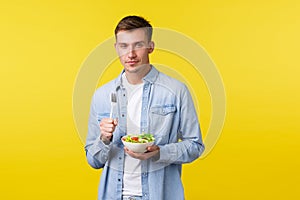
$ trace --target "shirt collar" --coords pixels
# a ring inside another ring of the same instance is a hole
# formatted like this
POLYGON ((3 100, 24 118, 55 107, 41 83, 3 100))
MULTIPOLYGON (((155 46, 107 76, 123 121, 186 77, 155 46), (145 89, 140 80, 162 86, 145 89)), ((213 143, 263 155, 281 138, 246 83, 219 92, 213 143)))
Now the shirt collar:
MULTIPOLYGON (((148 82, 152 84, 155 82, 158 76, 159 72, 153 65, 151 65, 151 69, 148 73, 143 79, 145 82, 148 82)), ((120 75, 119 75, 115 81, 116 87, 116 89, 118 89, 123 87, 122 80, 122 74, 126 71, 123 69, 120 75)))
POLYGON ((155 82, 158 76, 159 72, 153 65, 151 65, 151 69, 147 75, 143 78, 143 80, 152 84, 155 82))

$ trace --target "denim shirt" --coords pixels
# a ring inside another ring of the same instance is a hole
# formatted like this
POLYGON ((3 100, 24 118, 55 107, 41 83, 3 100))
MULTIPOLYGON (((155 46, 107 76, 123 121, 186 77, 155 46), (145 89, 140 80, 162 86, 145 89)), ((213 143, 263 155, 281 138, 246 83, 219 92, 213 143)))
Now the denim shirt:
MULTIPOLYGON (((181 177, 182 164, 192 162, 202 154, 204 150, 200 128, 197 116, 191 96, 186 86, 182 83, 160 72, 153 65, 151 70, 143 79, 144 84, 143 89, 141 116, 141 132, 150 133, 154 135, 155 139, 155 144, 160 147, 160 152, 155 156, 147 160, 143 160, 141 165, 142 167, 142 189, 143 199, 148 200, 184 200, 184 192, 181 177)), ((126 134, 127 100, 126 91, 122 85, 121 76, 97 89, 93 96, 91 106, 88 127, 88 132, 85 149, 88 163, 94 168, 98 169, 103 168, 98 193, 98 200, 122 200, 122 185, 124 161, 124 147, 120 138, 126 134), (100 129, 99 124, 102 118, 108 118, 110 113, 110 93, 114 91, 117 95, 117 108, 114 112, 114 118, 118 118, 118 124, 113 134, 112 142, 108 145, 104 144, 100 139, 100 129)))

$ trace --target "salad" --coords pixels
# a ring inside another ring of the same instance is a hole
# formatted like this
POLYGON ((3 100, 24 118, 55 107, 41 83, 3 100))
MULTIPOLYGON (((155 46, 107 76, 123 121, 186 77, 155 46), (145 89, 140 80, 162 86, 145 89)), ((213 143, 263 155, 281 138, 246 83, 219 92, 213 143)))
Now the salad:
POLYGON ((155 139, 153 135, 152 134, 144 133, 146 134, 134 135, 127 135, 127 136, 122 138, 122 140, 126 142, 137 143, 144 143, 153 142, 155 139))

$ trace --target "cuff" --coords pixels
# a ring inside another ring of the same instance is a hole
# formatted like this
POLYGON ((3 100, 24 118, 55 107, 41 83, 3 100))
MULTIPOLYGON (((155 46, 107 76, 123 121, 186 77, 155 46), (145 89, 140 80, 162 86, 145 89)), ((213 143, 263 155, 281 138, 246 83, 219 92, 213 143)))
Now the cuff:
POLYGON ((176 151, 176 149, 175 144, 167 144, 169 145, 159 146, 160 148, 159 157, 156 162, 164 162, 168 163, 175 159, 177 154, 176 151))

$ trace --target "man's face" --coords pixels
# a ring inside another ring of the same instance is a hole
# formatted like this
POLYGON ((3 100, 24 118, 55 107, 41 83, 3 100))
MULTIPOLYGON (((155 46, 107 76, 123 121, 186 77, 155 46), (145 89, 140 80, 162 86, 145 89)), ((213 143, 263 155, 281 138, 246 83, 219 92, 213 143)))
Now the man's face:
POLYGON ((120 61, 124 67, 125 71, 128 73, 134 73, 142 71, 147 66, 149 66, 149 54, 153 51, 154 47, 154 43, 150 41, 148 41, 147 35, 144 29, 141 28, 127 31, 121 31, 117 34, 117 38, 116 42, 115 47, 119 56, 120 61))

